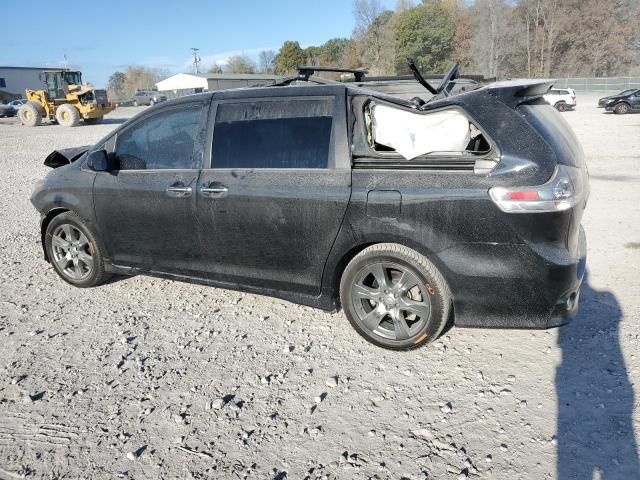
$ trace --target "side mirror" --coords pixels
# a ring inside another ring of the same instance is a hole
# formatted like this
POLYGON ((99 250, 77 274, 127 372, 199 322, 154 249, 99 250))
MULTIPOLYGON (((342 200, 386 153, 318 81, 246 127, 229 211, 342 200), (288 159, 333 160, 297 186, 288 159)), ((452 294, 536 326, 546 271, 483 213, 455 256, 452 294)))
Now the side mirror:
POLYGON ((96 150, 89 154, 87 165, 89 168, 97 172, 109 171, 110 169, 107 152, 104 150, 96 150))

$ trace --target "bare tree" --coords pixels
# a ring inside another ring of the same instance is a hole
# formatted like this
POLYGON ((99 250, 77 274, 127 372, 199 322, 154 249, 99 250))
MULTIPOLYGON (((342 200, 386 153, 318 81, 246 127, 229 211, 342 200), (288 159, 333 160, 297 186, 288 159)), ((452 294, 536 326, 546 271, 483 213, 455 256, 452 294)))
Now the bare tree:
POLYGON ((214 61, 208 69, 207 72, 208 73, 218 74, 223 73, 223 69, 222 68, 218 63, 214 61))
POLYGON ((259 71, 266 73, 272 73, 274 70, 274 65, 276 54, 273 50, 264 50, 259 52, 259 56, 258 61, 259 71))
POLYGON ((415 3, 411 0, 397 0, 396 2, 395 9, 395 13, 401 13, 415 7, 415 3))
POLYGON ((395 74, 395 18, 393 12, 384 10, 379 0, 354 0, 353 9, 355 20, 354 41, 358 43, 362 52, 362 63, 368 67, 372 74, 395 74))
POLYGON ((255 73, 256 69, 255 62, 245 55, 235 55, 228 58, 226 63, 223 69, 225 73, 229 73, 246 74, 255 73))
POLYGON ((380 0, 354 0, 353 5, 353 12, 355 21, 354 34, 357 36, 365 35, 373 23, 380 15, 384 10, 380 0))
POLYGON ((159 69, 155 69, 137 66, 129 66, 125 73, 124 89, 123 89, 125 96, 132 96, 137 90, 151 90, 156 88, 156 83, 169 76, 168 72, 159 69))
POLYGON ((472 45, 476 66, 481 72, 490 77, 496 77, 501 73, 503 61, 513 52, 513 45, 509 33, 511 24, 512 8, 503 0, 477 0, 473 7, 474 11, 473 19, 474 27, 474 33, 472 45))

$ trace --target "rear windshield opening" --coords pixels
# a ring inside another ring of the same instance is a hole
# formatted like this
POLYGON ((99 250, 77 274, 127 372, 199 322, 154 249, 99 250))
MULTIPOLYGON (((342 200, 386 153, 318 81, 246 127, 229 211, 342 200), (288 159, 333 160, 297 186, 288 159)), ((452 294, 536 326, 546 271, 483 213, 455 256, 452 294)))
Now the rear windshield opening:
POLYGON ((480 130, 459 110, 449 109, 431 112, 420 112, 407 110, 384 104, 372 103, 367 105, 365 113, 368 140, 372 149, 380 153, 397 154, 407 160, 430 157, 484 155, 491 151, 491 146, 480 130))

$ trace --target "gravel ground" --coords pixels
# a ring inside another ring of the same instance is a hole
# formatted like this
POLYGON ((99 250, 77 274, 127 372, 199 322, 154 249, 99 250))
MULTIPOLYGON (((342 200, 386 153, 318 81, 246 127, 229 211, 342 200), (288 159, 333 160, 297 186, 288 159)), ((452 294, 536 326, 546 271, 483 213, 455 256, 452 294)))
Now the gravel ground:
POLYGON ((331 315, 271 298, 139 276, 121 279, 95 289, 78 290, 61 281, 41 256, 37 214, 28 201, 33 184, 48 171, 41 163, 52 149, 93 143, 137 110, 129 107, 112 112, 104 124, 70 129, 58 126, 22 127, 13 119, 0 120, 0 165, 4 180, 0 202, 0 479, 226 478, 463 479, 590 479, 598 469, 603 479, 640 479, 637 444, 640 416, 633 394, 640 375, 638 354, 640 305, 638 274, 640 263, 640 114, 621 116, 605 114, 593 107, 598 96, 582 94, 577 111, 564 113, 585 146, 591 177, 591 196, 584 221, 589 243, 588 281, 583 290, 580 315, 570 326, 547 331, 453 329, 432 346, 407 353, 388 352, 363 342, 340 313, 331 315))

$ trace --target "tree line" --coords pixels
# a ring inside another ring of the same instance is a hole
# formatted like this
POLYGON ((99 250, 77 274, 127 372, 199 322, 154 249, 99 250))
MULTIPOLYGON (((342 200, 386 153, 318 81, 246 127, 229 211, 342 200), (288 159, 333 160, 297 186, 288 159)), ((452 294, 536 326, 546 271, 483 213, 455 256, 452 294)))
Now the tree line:
MULTIPOLYGON (((531 77, 604 76, 640 74, 640 2, 636 0, 447 0, 397 0, 394 10, 384 9, 380 0, 353 0, 354 29, 350 38, 331 38, 321 45, 303 47, 295 40, 285 41, 278 51, 266 50, 260 52, 256 61, 246 55, 234 55, 221 64, 212 64, 206 69, 208 73, 269 73, 285 75, 294 73, 297 66, 307 64, 369 69, 370 75, 401 75, 409 73, 405 59, 410 56, 424 73, 443 73, 452 62, 459 62, 463 72, 483 75, 490 78, 531 77)), ((138 89, 149 89, 168 72, 133 66, 122 72, 117 72, 109 79, 109 90, 118 97, 130 96, 138 89)))
POLYGON ((410 56, 424 72, 441 73, 454 61, 460 63, 463 71, 493 77, 604 76, 640 74, 640 2, 636 0, 476 0, 471 2, 462 0, 398 0, 393 11, 385 10, 379 0, 353 0, 355 26, 351 38, 333 38, 321 45, 303 48, 295 41, 285 41, 279 51, 270 53, 271 62, 260 62, 255 71, 271 71, 282 74, 291 73, 299 63, 328 64, 351 68, 367 67, 373 75, 396 75, 409 73, 405 59, 410 56))

